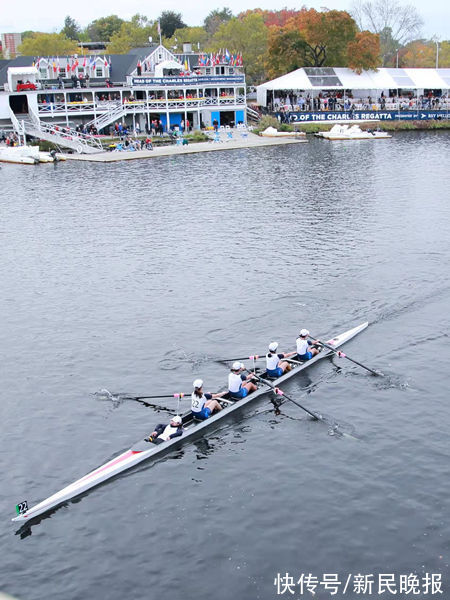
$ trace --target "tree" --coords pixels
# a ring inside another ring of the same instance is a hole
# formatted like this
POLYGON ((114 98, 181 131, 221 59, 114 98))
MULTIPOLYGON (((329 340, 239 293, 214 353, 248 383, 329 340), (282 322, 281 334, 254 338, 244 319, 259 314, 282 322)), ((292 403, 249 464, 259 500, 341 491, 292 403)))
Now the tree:
POLYGON ((380 47, 379 36, 367 31, 357 33, 354 41, 349 42, 347 47, 348 57, 348 66, 359 74, 364 70, 375 70, 380 63, 380 47))
POLYGON ((380 43, 381 63, 383 67, 389 66, 396 67, 396 58, 398 50, 403 46, 399 41, 394 39, 392 35, 392 31, 390 27, 386 27, 379 33, 380 43))
POLYGON ((296 28, 285 28, 271 27, 269 32, 268 51, 268 59, 266 62, 267 73, 270 78, 274 78, 297 69, 307 64, 307 44, 300 31, 296 28))
POLYGON ((196 27, 188 27, 177 29, 172 37, 164 40, 165 45, 170 49, 175 49, 178 51, 182 51, 182 44, 190 42, 196 47, 198 43, 202 49, 206 46, 209 36, 203 27, 198 26, 196 27))
POLYGON ((64 21, 64 26, 60 33, 69 39, 79 41, 80 37, 81 30, 79 26, 76 21, 67 15, 64 21))
POLYGON ((90 23, 87 27, 87 32, 91 41, 96 42, 100 41, 109 42, 114 34, 118 33, 124 21, 116 15, 110 15, 110 16, 99 18, 90 23))
POLYGON ((265 74, 264 65, 267 58, 268 28, 265 26, 262 14, 250 13, 244 16, 234 17, 227 22, 222 24, 212 38, 209 44, 209 51, 216 52, 222 48, 228 49, 231 52, 238 52, 242 53, 245 71, 247 76, 248 82, 252 85, 262 82, 265 78, 265 74))
POLYGON ((144 46, 148 44, 148 38, 151 37, 155 38, 157 34, 156 23, 150 21, 143 15, 135 14, 130 21, 123 22, 118 32, 112 35, 110 42, 105 50, 112 54, 126 54, 131 48, 136 47, 144 46))
POLYGON ((211 36, 215 34, 221 24, 228 22, 233 16, 233 15, 230 9, 224 7, 222 10, 216 9, 210 12, 204 21, 203 26, 207 33, 211 36))
POLYGON ((31 37, 26 38, 19 47, 18 50, 22 55, 29 56, 57 56, 70 55, 76 53, 78 49, 76 42, 61 34, 34 33, 31 37))
POLYGON ((287 21, 284 27, 271 26, 269 40, 269 58, 267 66, 271 76, 273 77, 302 66, 312 67, 331 66, 343 67, 348 66, 357 70, 376 68, 379 63, 379 41, 378 36, 369 32, 359 32, 355 22, 348 13, 344 11, 326 10, 319 12, 315 10, 303 8, 287 21))
POLYGON ((392 46, 389 42, 394 40, 397 46, 395 50, 411 41, 420 37, 420 30, 423 22, 415 7, 411 5, 404 5, 398 0, 354 0, 350 11, 360 30, 367 30, 380 35, 381 54, 384 64, 392 53, 392 46), (386 37, 382 36, 382 32, 387 33, 389 30, 390 36, 386 37))
POLYGON ((173 36, 175 30, 187 27, 185 23, 183 22, 181 13, 176 13, 173 11, 163 11, 159 17, 159 21, 161 29, 161 32, 164 37, 169 38, 173 36))

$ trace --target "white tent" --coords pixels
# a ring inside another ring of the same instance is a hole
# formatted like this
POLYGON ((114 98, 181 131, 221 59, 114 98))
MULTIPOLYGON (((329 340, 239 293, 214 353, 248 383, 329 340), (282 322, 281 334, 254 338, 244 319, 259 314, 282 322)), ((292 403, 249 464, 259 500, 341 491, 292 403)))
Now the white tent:
POLYGON ((360 75, 348 68, 301 68, 263 84, 257 87, 257 100, 259 105, 267 106, 267 91, 288 90, 311 93, 330 90, 371 90, 386 91, 394 89, 413 90, 436 89, 449 91, 450 87, 450 69, 410 68, 412 69, 381 68, 377 70, 363 71, 360 75))
POLYGON ((17 84, 20 80, 21 82, 28 81, 31 83, 36 84, 38 73, 37 68, 33 66, 28 66, 26 67, 9 67, 7 71, 8 86, 10 91, 13 91, 17 89, 17 84))
POLYGON ((166 60, 161 62, 155 66, 155 77, 164 77, 164 70, 175 70, 180 71, 184 68, 182 64, 174 60, 166 60))

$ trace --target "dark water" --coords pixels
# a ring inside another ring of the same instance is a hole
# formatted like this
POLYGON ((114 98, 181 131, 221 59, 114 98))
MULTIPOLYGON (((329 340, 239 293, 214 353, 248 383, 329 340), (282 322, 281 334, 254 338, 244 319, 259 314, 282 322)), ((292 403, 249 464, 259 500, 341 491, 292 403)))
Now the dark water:
POLYGON ((416 596, 450 598, 449 452, 450 218, 449 134, 429 132, 398 134, 390 141, 335 143, 312 139, 310 144, 177 157, 111 165, 69 163, 32 168, 2 164, 0 171, 1 207, 1 394, 0 589, 27 600, 96 598, 114 600, 163 597, 178 600, 274 599, 300 596, 300 583, 278 595, 274 581, 279 573, 297 582, 302 575, 336 574, 343 585, 334 597, 319 583, 315 599, 371 597, 343 587, 349 576, 374 574, 373 596, 378 594, 378 574, 417 576, 421 587, 426 573, 441 575, 444 594, 416 596), (99 388, 138 393, 190 391, 192 380, 200 375, 211 392, 225 384, 227 369, 212 359, 262 353, 273 338, 289 349, 301 326, 317 335, 338 333, 367 319, 372 326, 347 346, 347 354, 387 374, 377 379, 342 358, 336 365, 326 360, 284 386, 287 393, 298 400, 310 384, 317 384, 302 403, 335 419, 362 438, 358 441, 331 437, 323 424, 310 421, 298 407, 286 403, 277 417, 266 398, 215 434, 154 465, 146 464, 98 488, 25 531, 10 522, 17 501, 38 502, 131 445, 169 414, 130 401, 115 405, 91 396, 99 388))

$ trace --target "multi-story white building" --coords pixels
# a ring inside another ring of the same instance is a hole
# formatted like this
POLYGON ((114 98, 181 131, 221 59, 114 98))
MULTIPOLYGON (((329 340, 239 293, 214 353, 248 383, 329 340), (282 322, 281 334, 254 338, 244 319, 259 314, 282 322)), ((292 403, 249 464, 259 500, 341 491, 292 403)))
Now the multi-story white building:
POLYGON ((246 122, 246 87, 241 57, 227 53, 206 55, 198 52, 192 52, 190 44, 184 44, 182 55, 173 53, 161 45, 134 49, 128 55, 51 57, 22 57, 9 61, 0 61, 0 128, 17 127, 16 120, 25 125, 25 132, 34 135, 32 129, 74 128, 79 125, 93 125, 100 132, 107 133, 118 121, 145 132, 152 120, 160 120, 166 132, 187 119, 194 129, 212 125, 215 120, 220 125, 235 125, 246 122))

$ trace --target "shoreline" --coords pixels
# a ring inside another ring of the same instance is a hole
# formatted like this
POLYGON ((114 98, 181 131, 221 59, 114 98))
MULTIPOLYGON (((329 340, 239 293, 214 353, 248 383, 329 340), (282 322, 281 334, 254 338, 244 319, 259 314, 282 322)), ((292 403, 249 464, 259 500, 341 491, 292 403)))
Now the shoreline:
POLYGON ((199 142, 186 145, 172 145, 157 147, 152 150, 126 151, 107 151, 96 154, 63 154, 67 160, 95 162, 109 163, 123 161, 154 158, 164 156, 177 156, 205 152, 210 152, 232 150, 239 149, 303 143, 308 143, 307 137, 295 138, 264 138, 250 132, 245 137, 232 139, 222 139, 218 142, 211 140, 207 142, 199 142))

